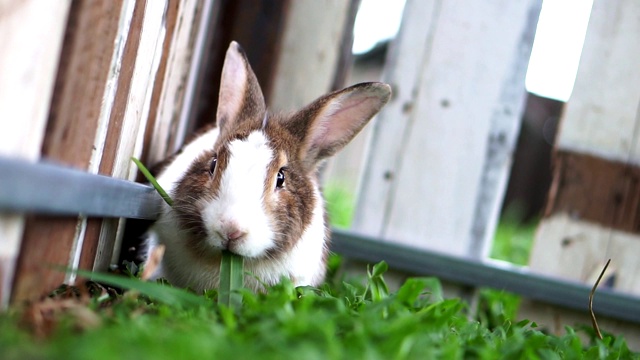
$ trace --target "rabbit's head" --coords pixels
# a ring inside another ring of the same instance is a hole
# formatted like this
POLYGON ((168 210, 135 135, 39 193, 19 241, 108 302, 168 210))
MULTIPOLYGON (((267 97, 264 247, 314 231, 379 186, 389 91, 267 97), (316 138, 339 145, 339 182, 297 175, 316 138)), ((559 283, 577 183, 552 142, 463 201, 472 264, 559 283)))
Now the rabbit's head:
MULTIPOLYGON (((228 49, 223 67, 217 114, 217 127, 198 139, 200 149, 172 188, 174 219, 192 256, 201 258, 219 256, 221 250, 227 250, 245 257, 250 262, 281 262, 295 255, 304 266, 321 268, 323 273, 328 239, 325 221, 324 206, 318 184, 317 171, 319 163, 345 146, 381 108, 390 98, 390 86, 380 83, 363 83, 322 96, 301 110, 288 114, 271 113, 267 111, 264 98, 256 77, 239 45, 233 42, 228 49), (318 254, 294 255, 300 249, 318 254)), ((294 269, 284 271, 296 278, 294 269)))

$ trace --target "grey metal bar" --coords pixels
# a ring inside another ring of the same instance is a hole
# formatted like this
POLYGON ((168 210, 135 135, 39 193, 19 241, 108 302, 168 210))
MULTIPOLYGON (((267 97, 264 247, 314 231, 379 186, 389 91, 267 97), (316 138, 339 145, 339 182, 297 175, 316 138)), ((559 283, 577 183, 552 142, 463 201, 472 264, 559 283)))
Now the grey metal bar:
MULTIPOLYGON (((583 311, 588 311, 588 300, 591 287, 584 284, 551 277, 532 272, 523 267, 515 266, 502 267, 468 258, 457 257, 413 248, 350 233, 334 229, 331 250, 344 255, 349 258, 371 262, 386 261, 392 268, 422 275, 427 275, 462 284, 476 286, 484 286, 504 290, 522 295, 528 298, 583 311)), ((640 323, 640 297, 603 288, 599 288, 594 296, 593 306, 595 314, 637 323, 640 323)))
POLYGON ((40 213, 60 215, 75 215, 80 214, 88 216, 137 218, 144 219, 156 219, 162 200, 152 187, 128 181, 92 174, 50 163, 30 163, 20 159, 0 158, 0 212, 33 213, 40 213))

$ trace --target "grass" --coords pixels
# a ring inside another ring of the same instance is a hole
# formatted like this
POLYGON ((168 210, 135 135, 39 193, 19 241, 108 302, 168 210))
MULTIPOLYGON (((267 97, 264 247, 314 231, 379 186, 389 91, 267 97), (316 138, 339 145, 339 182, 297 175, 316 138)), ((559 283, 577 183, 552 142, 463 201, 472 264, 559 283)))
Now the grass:
POLYGON ((490 256, 493 258, 511 262, 518 265, 527 265, 529 261, 529 257, 533 243, 536 228, 538 224, 538 220, 522 221, 516 212, 507 211, 501 219, 494 235, 494 240, 490 256))
POLYGON ((325 186, 323 193, 325 199, 327 211, 329 214, 329 218, 333 227, 345 229, 350 227, 352 222, 355 209, 355 198, 353 194, 338 183, 330 183, 325 186))
MULTIPOLYGON (((369 269, 367 277, 360 282, 347 282, 333 276, 320 288, 294 287, 289 280, 258 294, 241 289, 244 301, 241 307, 235 309, 216 303, 217 291, 210 291, 201 297, 162 284, 134 282, 129 278, 110 276, 112 284, 127 279, 125 287, 134 289, 122 295, 96 296, 80 301, 77 308, 67 305, 67 311, 60 311, 48 332, 38 338, 33 336, 34 326, 45 326, 33 319, 34 312, 46 315, 52 311, 50 306, 43 313, 36 304, 22 312, 14 311, 0 316, 0 353, 3 359, 88 359, 256 358, 265 359, 295 358, 308 359, 517 359, 521 358, 568 359, 640 359, 640 355, 631 353, 622 338, 606 334, 604 340, 596 339, 590 329, 568 329, 564 336, 549 335, 537 329, 535 324, 527 321, 517 322, 504 318, 497 324, 490 324, 481 318, 470 318, 467 305, 459 299, 443 299, 439 282, 432 278, 413 278, 408 280, 394 293, 389 293, 383 278, 387 264, 381 263, 369 269), (592 338, 588 344, 583 344, 577 335, 584 331, 592 338), (176 296, 176 291, 187 295, 176 296)), ((332 266, 339 266, 340 258, 332 258, 332 266)), ((331 274, 339 273, 332 268, 331 274)))

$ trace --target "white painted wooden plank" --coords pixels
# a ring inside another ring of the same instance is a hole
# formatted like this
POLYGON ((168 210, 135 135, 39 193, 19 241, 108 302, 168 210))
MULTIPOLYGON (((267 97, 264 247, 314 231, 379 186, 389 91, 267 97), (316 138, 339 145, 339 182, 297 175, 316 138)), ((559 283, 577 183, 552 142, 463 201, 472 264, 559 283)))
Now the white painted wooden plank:
POLYGON ((125 111, 116 156, 113 167, 112 176, 116 178, 131 178, 131 169, 135 168, 131 161, 136 145, 136 141, 140 139, 139 132, 144 132, 148 117, 152 92, 159 64, 161 59, 166 30, 165 25, 165 15, 169 1, 147 0, 135 65, 125 111))
POLYGON ((530 267, 542 273, 554 275, 587 283, 594 283, 597 276, 609 257, 613 260, 607 273, 611 275, 615 274, 614 288, 623 291, 635 294, 640 294, 640 263, 637 258, 640 253, 640 243, 638 236, 628 233, 614 230, 589 222, 573 219, 568 214, 560 213, 545 219, 539 227, 536 236, 538 243, 534 248, 531 256, 530 267))
POLYGON ((192 0, 183 0, 178 9, 178 17, 175 31, 167 36, 172 36, 172 42, 167 57, 167 64, 165 70, 160 99, 154 123, 153 135, 149 147, 147 162, 151 164, 158 163, 181 147, 185 136, 184 131, 187 119, 184 107, 185 95, 196 80, 192 78, 198 60, 193 58, 195 49, 194 43, 202 47, 203 33, 201 18, 207 12, 202 10, 205 4, 208 10, 212 6, 212 1, 192 0))
POLYGON ((271 99, 267 99, 270 109, 287 111, 300 108, 330 90, 339 56, 339 52, 348 13, 350 1, 333 0, 331 1, 297 0, 291 2, 286 23, 274 81, 271 93, 271 99))
POLYGON ((43 132, 45 126, 58 63, 58 58, 62 43, 70 1, 53 2, 33 0, 1 0, 0 5, 0 65, 0 127, 0 154, 22 157, 33 160, 39 158, 43 132))
POLYGON ((372 236, 383 236, 390 201, 393 197, 393 178, 400 164, 399 160, 403 154, 404 139, 413 119, 411 115, 419 86, 418 82, 423 72, 423 64, 431 51, 434 33, 434 18, 438 16, 441 6, 439 1, 415 1, 409 0, 405 6, 403 21, 397 36, 390 49, 383 80, 392 86, 392 98, 370 126, 374 126, 368 158, 367 166, 363 175, 352 230, 372 236))
MULTIPOLYGON (((637 38, 640 31, 640 3, 634 0, 595 0, 593 6, 573 93, 566 106, 557 140, 557 148, 566 153, 587 154, 608 161, 636 166, 640 165, 640 117, 638 110, 640 99, 640 43, 637 38)), ((536 271, 593 284, 607 259, 613 260, 605 276, 612 277, 613 289, 640 295, 640 262, 638 256, 640 252, 640 236, 606 227, 596 223, 579 219, 579 211, 574 218, 565 212, 556 212, 543 220, 537 231, 529 267, 536 271)), ((555 309, 540 313, 542 323, 553 323, 558 326, 571 325, 576 321, 575 316, 562 310, 555 309)), ((633 339, 634 330, 623 324, 602 322, 601 327, 607 331, 626 333, 629 339, 633 339)), ((551 198, 563 198, 559 192, 572 190, 558 182, 550 194, 551 198)), ((524 303, 522 309, 526 311, 539 311, 540 304, 524 303)), ((622 181, 609 185, 617 188, 622 181)), ((624 192, 622 201, 629 203, 630 199, 624 198, 624 192)), ((640 342, 633 344, 639 349, 640 342)), ((593 206, 608 206, 602 203, 593 206)))
MULTIPOLYGON (((70 1, 2 0, 0 6, 0 80, 0 154, 20 157, 32 160, 39 158, 58 62, 59 53, 61 48, 70 1)), ((19 252, 24 223, 24 218, 16 215, 0 215, 0 309, 8 304, 16 260, 19 252)))
POLYGON ((522 115, 524 111, 526 94, 525 89, 525 79, 542 3, 541 1, 532 1, 526 16, 523 30, 516 46, 512 49, 513 55, 507 76, 504 78, 498 101, 495 105, 490 120, 490 127, 479 191, 476 199, 471 232, 470 245, 466 251, 470 257, 481 259, 488 257, 490 252, 493 238, 496 229, 512 163, 512 158, 519 135, 522 115))
MULTIPOLYGON (((405 86, 409 92, 396 91, 396 96, 405 97, 402 102, 395 99, 385 108, 380 116, 369 159, 371 167, 365 175, 356 216, 356 230, 396 240, 405 244, 466 256, 472 250, 473 225, 487 159, 491 128, 509 127, 510 133, 504 135, 506 144, 513 144, 522 99, 509 94, 516 73, 524 79, 521 50, 523 36, 530 25, 530 13, 539 9, 539 1, 514 2, 496 1, 479 3, 435 2, 430 9, 417 10, 418 6, 428 7, 423 2, 409 1, 405 11, 405 21, 399 35, 397 51, 389 59, 419 58, 413 68, 393 63, 387 79, 394 87, 405 86), (497 120, 496 115, 507 103, 511 103, 512 116, 497 120), (417 31, 411 34, 406 31, 409 25, 415 26, 417 31), (406 82, 395 78, 399 74, 405 75, 406 82), (423 49, 423 54, 416 54, 416 49, 423 49), (405 125, 393 126, 393 122, 405 125)), ((507 156, 496 163, 500 173, 508 171, 507 156)), ((495 190, 491 203, 501 201, 502 190, 495 190)), ((495 188, 503 186, 500 180, 488 183, 495 188)), ((485 230, 484 239, 492 236, 485 230)), ((510 145, 502 149, 509 153, 510 145)))
POLYGON ((129 34, 135 6, 135 0, 125 0, 121 9, 117 33, 112 51, 112 56, 104 92, 102 98, 102 104, 99 115, 97 129, 94 140, 94 144, 88 169, 88 172, 97 174, 99 170, 104 151, 111 113, 114 105, 119 77, 122 66, 124 50, 129 34))
MULTIPOLYGON (((99 171, 104 152, 112 110, 114 105, 120 73, 122 65, 125 46, 129 35, 135 4, 135 0, 125 0, 121 9, 117 33, 112 51, 112 56, 106 83, 102 99, 102 105, 98 116, 97 129, 87 171, 96 175, 99 171)), ((83 245, 85 240, 87 223, 87 216, 81 215, 78 220, 77 228, 71 249, 69 265, 70 268, 77 268, 81 258, 83 245)), ((105 270, 106 268, 99 259, 103 258, 97 254, 93 270, 105 270)), ((67 273, 65 277, 65 283, 72 284, 76 281, 76 273, 67 273)), ((104 248, 104 224, 101 230, 98 253, 101 254, 101 248, 104 248)))
MULTIPOLYGON (((558 146, 561 150, 588 154, 637 166, 640 162, 638 143, 640 139, 640 119, 638 113, 640 98, 640 43, 637 36, 640 31, 640 3, 633 0, 622 0, 610 1, 596 0, 593 6, 573 94, 567 105, 558 139, 558 146)), ((640 280, 636 276, 640 270, 640 262, 637 256, 640 251, 640 237, 636 234, 625 233, 577 219, 571 219, 568 215, 560 213, 544 219, 537 233, 530 264, 533 269, 587 282, 591 274, 601 268, 606 258, 612 258, 613 266, 617 268, 615 288, 640 294, 640 280)))
POLYGON ((640 98, 640 43, 638 35, 640 31, 640 2, 633 0, 595 0, 586 35, 573 93, 567 105, 557 142, 559 148, 594 155, 608 159, 640 165, 640 116, 639 112, 640 98))
MULTIPOLYGON (((142 148, 135 144, 141 140, 146 127, 154 84, 160 61, 163 55, 163 44, 165 40, 166 30, 165 16, 168 6, 168 1, 147 0, 140 36, 136 59, 122 125, 111 175, 112 177, 131 180, 135 177, 136 169, 131 160, 135 150, 142 148)), ((105 270, 112 260, 114 249, 119 249, 121 240, 116 238, 116 234, 120 233, 118 227, 124 226, 124 222, 116 219, 102 221, 96 257, 94 264, 94 270, 105 270)))

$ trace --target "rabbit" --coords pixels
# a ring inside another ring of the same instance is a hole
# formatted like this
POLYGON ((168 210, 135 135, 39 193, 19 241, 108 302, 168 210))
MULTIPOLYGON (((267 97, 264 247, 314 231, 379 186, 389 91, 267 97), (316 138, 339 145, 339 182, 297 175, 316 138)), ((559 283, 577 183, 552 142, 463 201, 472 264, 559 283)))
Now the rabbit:
POLYGON ((287 277, 297 286, 317 286, 324 280, 330 233, 317 174, 319 164, 345 146, 389 100, 391 93, 390 85, 380 83, 362 83, 324 95, 302 109, 287 115, 268 112, 261 89, 244 53, 238 43, 232 42, 227 50, 223 66, 215 126, 198 136, 170 159, 156 179, 174 201, 171 207, 165 204, 158 219, 148 232, 148 254, 159 245, 164 245, 166 251, 152 278, 163 277, 173 285, 200 292, 218 287, 221 250, 227 250, 244 257, 245 270, 254 276, 245 276, 245 286, 258 291, 287 277))

